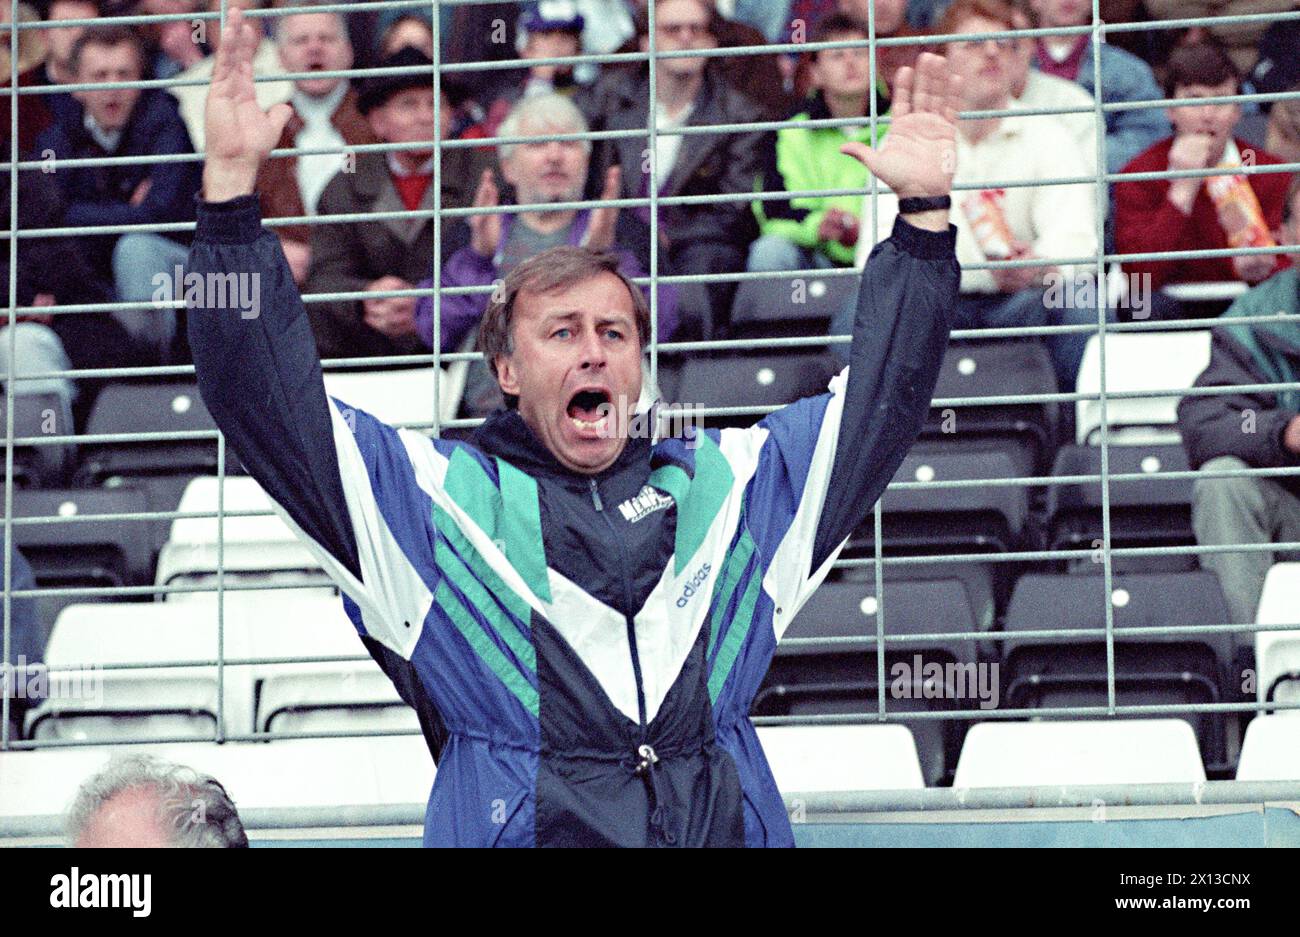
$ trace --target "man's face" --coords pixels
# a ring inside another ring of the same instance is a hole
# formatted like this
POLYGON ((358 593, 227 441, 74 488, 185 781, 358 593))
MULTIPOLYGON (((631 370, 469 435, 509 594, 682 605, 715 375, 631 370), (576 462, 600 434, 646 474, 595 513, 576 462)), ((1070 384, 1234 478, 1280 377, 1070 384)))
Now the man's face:
MULTIPOLYGON (((76 80, 80 83, 98 83, 136 81, 141 79, 141 65, 135 49, 129 44, 123 43, 112 46, 89 44, 82 49, 76 80)), ((139 88, 74 91, 75 96, 103 130, 120 130, 127 124, 141 92, 139 88)))
MULTIPOLYGON (((577 200, 581 196, 587 176, 589 155, 581 141, 544 141, 525 143, 515 146, 509 158, 502 161, 501 168, 504 178, 516 189, 518 202, 522 205, 552 203, 577 200)), ((521 135, 578 132, 578 127, 536 127, 525 124, 521 129, 521 135)))
MULTIPOLYGON (((85 27, 78 26, 45 29, 44 31, 51 58, 62 66, 67 66, 73 45, 84 31, 85 27)), ((49 22, 98 18, 97 8, 94 4, 75 0, 57 0, 49 8, 47 19, 49 22)))
POLYGON ((137 787, 122 791, 106 801, 92 817, 73 845, 78 848, 163 848, 172 846, 172 842, 159 817, 159 791, 152 787, 137 787))
MULTIPOLYGON (((829 96, 836 97, 865 96, 872 84, 869 51, 865 44, 860 47, 824 50, 816 54, 810 72, 813 86, 829 96)), ((845 41, 865 38, 857 34, 830 35, 827 41, 845 41)))
POLYGON ((431 29, 422 21, 411 18, 405 18, 393 25, 384 38, 383 55, 389 56, 406 47, 411 47, 421 51, 429 58, 433 59, 433 43, 431 29))
POLYGON ((518 395, 520 416, 561 464, 575 472, 594 475, 613 464, 626 444, 625 428, 634 413, 642 384, 641 355, 633 301, 623 281, 613 274, 603 273, 563 290, 542 294, 522 292, 516 297, 513 315, 513 353, 496 358, 499 383, 504 393, 518 395))
MULTIPOLYGON (((655 7, 656 51, 676 51, 717 48, 717 40, 709 31, 710 16, 707 7, 698 0, 662 0, 655 7)), ((706 58, 665 58, 657 62, 656 69, 672 75, 683 77, 700 74, 708 63, 706 58)), ((649 49, 649 38, 641 38, 640 45, 642 52, 649 49)))
MULTIPOLYGON (((308 13, 285 17, 277 27, 277 44, 281 63, 287 72, 335 71, 351 68, 353 60, 352 49, 340 18, 334 14, 308 13)), ((295 84, 296 89, 311 97, 322 97, 334 91, 343 80, 339 78, 299 79, 295 84)))
MULTIPOLYGON (((368 116, 372 131, 384 142, 393 143, 432 142, 435 122, 440 119, 440 111, 446 108, 435 108, 433 88, 416 87, 402 90, 393 95, 382 105, 372 110, 368 116)), ((431 148, 415 154, 425 158, 433 153, 431 148)), ((443 136, 445 137, 450 117, 449 113, 443 124, 443 136)))
MULTIPOLYGON (((876 36, 891 36, 904 26, 907 0, 874 0, 874 22, 876 36)), ((873 0, 839 0, 838 8, 840 12, 858 19, 864 25, 868 23, 869 8, 873 0)))
POLYGON ((1083 25, 1091 21, 1091 0, 1031 0, 1030 6, 1038 18, 1039 25, 1044 28, 1051 28, 1083 25))
POLYGON ((571 32, 559 31, 536 31, 529 33, 521 57, 527 59, 555 58, 577 56, 581 50, 579 37, 571 32))
MULTIPOLYGON (((946 47, 948 58, 955 71, 962 76, 966 103, 978 108, 991 107, 1006 99, 1009 95, 1015 72, 1015 59, 1018 52, 1015 38, 1006 38, 948 43, 946 47)), ((955 30, 956 34, 990 33, 1005 31, 1004 23, 973 15, 963 20, 955 30)))
MULTIPOLYGON (((1236 104, 1209 104, 1202 105, 1168 108, 1166 112, 1178 136, 1195 133, 1207 134, 1212 136, 1211 155, 1216 163, 1241 116, 1240 106, 1236 104)), ((1228 96, 1238 93, 1235 80, 1229 79, 1218 85, 1190 85, 1177 88, 1174 95, 1175 99, 1189 99, 1228 96)))

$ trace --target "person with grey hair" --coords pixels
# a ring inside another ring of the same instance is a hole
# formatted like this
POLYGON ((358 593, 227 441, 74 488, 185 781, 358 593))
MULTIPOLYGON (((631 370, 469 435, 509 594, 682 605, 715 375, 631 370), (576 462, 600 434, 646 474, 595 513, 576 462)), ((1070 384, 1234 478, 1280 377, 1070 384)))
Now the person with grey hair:
MULTIPOLYGON (((483 214, 470 216, 468 227, 460 230, 469 240, 457 249, 442 268, 440 282, 443 287, 483 286, 503 278, 523 261, 551 247, 566 245, 614 252, 619 259, 618 269, 629 277, 642 276, 648 267, 649 232, 633 214, 606 207, 593 210, 547 207, 580 200, 588 175, 591 147, 588 140, 539 140, 499 146, 501 176, 514 188, 517 205, 538 206, 535 210, 513 214, 483 214)), ((499 127, 501 137, 526 137, 581 133, 589 129, 585 118, 570 98, 555 93, 529 98, 516 104, 499 127)), ((477 326, 488 305, 488 293, 443 295, 439 343, 443 352, 456 350, 477 326)), ((659 288, 658 322, 660 339, 668 339, 677 328, 676 291, 664 285, 659 288)), ((416 329, 428 348, 433 344, 433 298, 423 296, 416 305, 416 329)), ((502 200, 491 170, 483 171, 473 205, 477 207, 498 207, 502 200)), ((618 198, 621 170, 615 165, 607 170, 602 199, 618 198)), ((470 409, 491 409, 500 403, 500 394, 494 393, 479 407, 468 394, 470 409)), ((481 383, 489 391, 496 390, 495 381, 488 379, 481 383)), ((423 289, 433 284, 431 279, 419 284, 423 289)))
POLYGON ((234 803, 222 785, 214 778, 184 766, 168 763, 145 754, 113 758, 106 767, 81 785, 67 816, 67 839, 77 848, 126 847, 220 848, 248 848, 248 839, 234 803))

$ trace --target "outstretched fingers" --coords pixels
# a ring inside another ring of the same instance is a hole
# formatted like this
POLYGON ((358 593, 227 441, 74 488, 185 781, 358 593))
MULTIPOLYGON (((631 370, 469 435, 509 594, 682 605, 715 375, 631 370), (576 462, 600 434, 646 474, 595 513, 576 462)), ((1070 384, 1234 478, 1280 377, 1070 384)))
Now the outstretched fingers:
POLYGON ((912 93, 915 74, 915 69, 910 66, 904 66, 896 72, 893 86, 890 112, 891 120, 906 116, 912 109, 912 93))

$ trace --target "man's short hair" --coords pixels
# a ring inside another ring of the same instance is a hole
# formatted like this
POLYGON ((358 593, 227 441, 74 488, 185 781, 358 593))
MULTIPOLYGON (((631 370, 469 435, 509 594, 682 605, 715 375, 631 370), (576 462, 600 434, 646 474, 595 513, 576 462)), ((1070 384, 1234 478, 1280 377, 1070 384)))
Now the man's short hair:
POLYGON ((996 21, 1008 30, 1017 28, 1017 10, 1013 5, 1003 0, 956 0, 946 10, 936 26, 937 32, 941 34, 954 34, 967 19, 977 17, 996 21))
POLYGON ((86 28, 73 45, 69 57, 69 66, 73 74, 79 74, 83 50, 92 45, 110 48, 125 44, 132 46, 142 75, 145 67, 145 54, 142 39, 136 31, 128 27, 119 25, 94 25, 86 28))
POLYGON ((1234 83, 1234 94, 1240 90, 1241 75, 1222 44, 1211 37, 1200 42, 1175 48, 1168 60, 1164 89, 1166 97, 1171 99, 1176 97, 1178 89, 1196 85, 1205 86, 1218 86, 1230 80, 1234 83))
POLYGON ((507 275, 500 289, 494 292, 481 322, 478 346, 494 376, 497 376, 496 357, 512 355, 514 348, 512 329, 515 303, 519 294, 524 291, 544 294, 567 288, 608 272, 617 276, 627 288, 632 298, 639 343, 643 349, 648 343, 650 336, 650 311, 644 294, 619 268, 620 258, 615 254, 568 246, 559 246, 544 251, 522 262, 507 275))
MULTIPOLYGON (((853 16, 841 12, 835 11, 822 18, 818 23, 809 38, 809 42, 816 43, 834 41, 838 38, 851 34, 860 36, 865 39, 870 35, 869 26, 853 16)), ((813 53, 814 60, 823 49, 813 53)))
POLYGON ((138 754, 115 758, 100 772, 83 782, 68 814, 67 833, 70 842, 75 843, 101 808, 116 796, 131 790, 148 789, 157 794, 159 823, 169 833, 173 846, 195 848, 248 848, 248 839, 233 802, 221 784, 213 778, 189 768, 164 762, 151 756, 138 754))
MULTIPOLYGON (((498 127, 497 135, 503 137, 523 136, 522 130, 525 126, 549 128, 552 133, 582 133, 588 131, 589 125, 583 113, 568 96, 553 93, 523 98, 517 102, 498 127)), ((504 162, 510 159, 519 144, 500 144, 499 149, 499 159, 504 162)), ((582 140, 585 151, 590 153, 592 145, 590 140, 582 140)))

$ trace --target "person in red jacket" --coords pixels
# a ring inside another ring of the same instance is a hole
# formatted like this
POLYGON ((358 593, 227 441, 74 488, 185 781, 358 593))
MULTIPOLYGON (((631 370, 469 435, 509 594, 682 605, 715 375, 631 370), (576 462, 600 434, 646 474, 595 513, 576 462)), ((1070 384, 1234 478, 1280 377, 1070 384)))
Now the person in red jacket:
MULTIPOLYGON (((1195 250, 1226 249, 1234 245, 1210 190, 1212 180, 1206 177, 1117 182, 1116 186, 1116 242, 1120 254, 1195 250)), ((1201 169, 1222 165, 1272 165, 1282 160, 1231 135, 1241 115, 1240 105, 1230 103, 1174 107, 1167 109, 1175 135, 1152 146, 1124 167, 1124 174, 1201 169)), ((1157 291, 1172 283, 1241 280, 1253 286, 1288 265, 1283 255, 1260 254, 1161 261, 1125 261, 1125 273, 1150 276, 1150 287, 1157 291)), ((1219 44, 1208 41, 1177 49, 1171 57, 1165 89, 1168 97, 1180 99, 1230 96, 1240 92, 1240 75, 1219 44)), ((1245 175, 1270 233, 1279 230, 1290 174, 1277 172, 1245 175)), ((1157 317, 1180 315, 1175 301, 1156 293, 1154 307, 1157 317)))

